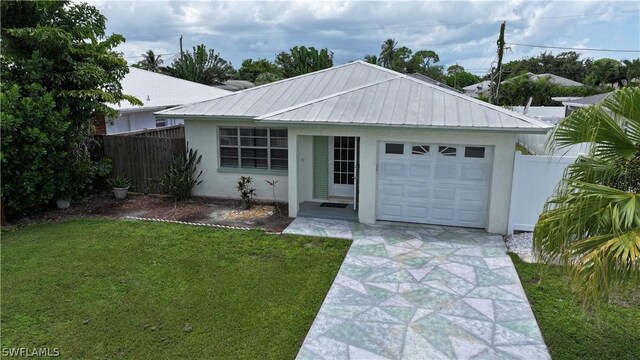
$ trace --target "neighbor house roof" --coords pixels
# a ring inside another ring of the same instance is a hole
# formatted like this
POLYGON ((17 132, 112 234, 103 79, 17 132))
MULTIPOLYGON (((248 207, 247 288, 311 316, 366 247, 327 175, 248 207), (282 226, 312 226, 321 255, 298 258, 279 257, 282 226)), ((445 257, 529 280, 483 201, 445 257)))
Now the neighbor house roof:
POLYGON ((546 131, 549 126, 537 120, 430 83, 374 65, 359 61, 242 91, 204 102, 181 106, 155 113, 162 117, 197 117, 207 119, 237 117, 251 118, 263 122, 315 123, 462 128, 535 131, 546 131))
POLYGON ((410 74, 410 76, 419 80, 433 84, 447 89, 461 93, 463 93, 464 92, 457 89, 446 84, 431 78, 425 75, 418 73, 413 73, 415 74, 410 74))
POLYGON ((582 107, 598 103, 605 99, 605 98, 611 94, 611 92, 607 93, 599 94, 586 97, 579 98, 573 99, 567 101, 563 101, 562 104, 567 106, 582 107))
POLYGON ((213 87, 230 91, 237 91, 244 90, 250 88, 255 87, 255 84, 249 81, 231 79, 226 81, 221 84, 217 84, 213 87))
POLYGON ((566 78, 553 74, 547 73, 539 74, 527 73, 526 75, 531 79, 535 80, 539 80, 541 78, 548 78, 551 83, 562 86, 566 87, 573 86, 582 86, 583 84, 579 82, 566 78))
POLYGON ((143 102, 143 106, 132 105, 128 101, 124 101, 119 104, 110 104, 107 106, 120 111, 135 111, 161 109, 172 106, 207 100, 231 93, 225 90, 157 73, 136 68, 130 67, 129 72, 121 82, 123 89, 123 93, 134 96, 143 102))

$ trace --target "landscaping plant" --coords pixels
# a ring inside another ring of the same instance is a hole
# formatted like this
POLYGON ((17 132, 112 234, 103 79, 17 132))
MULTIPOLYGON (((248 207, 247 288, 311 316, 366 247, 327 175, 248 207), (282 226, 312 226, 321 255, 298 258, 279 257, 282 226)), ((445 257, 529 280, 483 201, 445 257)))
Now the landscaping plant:
POLYGON ((204 181, 199 179, 202 174, 202 169, 197 173, 197 168, 202 159, 202 155, 198 156, 197 150, 189 149, 186 154, 182 153, 174 155, 173 161, 166 172, 160 180, 160 184, 167 195, 171 196, 175 201, 191 198, 193 189, 204 181))
POLYGON ((282 213, 279 205, 276 198, 276 194, 275 192, 276 184, 280 181, 278 180, 273 179, 271 180, 266 180, 265 178, 265 182, 272 188, 272 192, 274 201, 274 206, 277 208, 278 212, 279 215, 282 216, 282 213))
POLYGON ((570 271, 571 279, 587 304, 598 305, 607 303, 611 289, 616 286, 628 284, 640 275, 640 170, 640 88, 628 87, 614 92, 599 104, 578 110, 560 122, 553 131, 551 146, 557 149, 573 145, 587 143, 591 145, 589 153, 585 156, 580 156, 575 163, 569 166, 554 195, 549 198, 534 230, 534 249, 543 260, 561 260, 570 271))
POLYGON ((120 82, 128 71, 126 60, 113 49, 125 40, 118 34, 106 35, 106 19, 96 8, 85 3, 73 3, 69 1, 3 1, 0 5, 1 39, 0 72, 2 76, 0 101, 2 182, 2 204, 8 216, 14 217, 40 210, 57 199, 78 195, 91 186, 91 179, 102 172, 102 166, 91 159, 85 140, 91 131, 93 120, 100 115, 114 116, 116 112, 105 105, 126 100, 133 104, 142 105, 138 99, 123 94, 120 82))
POLYGON ((256 190, 251 186, 253 179, 249 176, 241 176, 237 184, 237 190, 240 194, 242 205, 244 209, 250 209, 253 203, 253 198, 255 195, 256 190))

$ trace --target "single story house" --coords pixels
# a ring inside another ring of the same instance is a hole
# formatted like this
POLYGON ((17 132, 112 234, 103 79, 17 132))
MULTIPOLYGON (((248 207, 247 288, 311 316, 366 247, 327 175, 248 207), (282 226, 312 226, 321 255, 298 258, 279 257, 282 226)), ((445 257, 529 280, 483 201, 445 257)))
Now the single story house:
POLYGON ((380 220, 483 228, 495 233, 506 233, 508 221, 516 138, 518 133, 546 133, 550 126, 534 119, 363 61, 350 63, 256 87, 214 99, 161 111, 155 114, 160 118, 184 118, 187 143, 203 156, 200 166, 203 182, 194 190, 198 196, 237 197, 236 185, 239 175, 253 176, 258 198, 270 200, 273 192, 265 180, 277 180, 276 199, 288 202, 290 216, 309 216, 332 209, 346 216, 350 214, 363 223, 374 223, 380 220))
POLYGON ((612 93, 608 92, 609 93, 598 94, 590 96, 565 99, 562 103, 565 107, 565 117, 568 116, 575 111, 581 108, 599 103, 612 93))
MULTIPOLYGON (((525 74, 529 79, 533 81, 537 81, 543 79, 547 79, 551 83, 563 87, 582 86, 583 84, 579 82, 569 79, 553 74, 548 73, 538 74, 534 74, 530 72, 525 74)), ((481 96, 489 96, 491 83, 489 80, 485 80, 475 84, 473 84, 463 88, 465 94, 476 97, 481 96)), ((509 82, 513 79, 507 79, 503 81, 502 80, 501 85, 509 82)))
POLYGON ((142 106, 132 105, 128 101, 124 101, 119 104, 109 104, 110 107, 118 111, 119 116, 115 118, 100 117, 96 122, 96 135, 109 135, 145 129, 152 129, 157 127, 181 124, 182 119, 157 119, 154 112, 179 105, 211 99, 229 94, 229 91, 141 69, 130 67, 129 72, 122 81, 123 93, 134 96, 143 102, 142 106))
POLYGON ((459 93, 465 93, 462 91, 457 89, 446 84, 431 78, 423 74, 419 73, 414 73, 409 75, 419 80, 439 86, 459 93))

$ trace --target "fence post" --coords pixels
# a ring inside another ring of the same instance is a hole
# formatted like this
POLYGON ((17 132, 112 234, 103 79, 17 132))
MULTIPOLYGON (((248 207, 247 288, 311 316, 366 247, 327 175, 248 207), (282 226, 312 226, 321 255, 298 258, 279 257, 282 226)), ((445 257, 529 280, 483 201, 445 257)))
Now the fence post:
POLYGON ((516 211, 517 194, 522 190, 519 188, 517 179, 519 178, 521 170, 521 164, 523 155, 517 150, 514 159, 514 165, 513 170, 511 191, 508 224, 507 235, 512 235, 514 231, 514 211, 516 211))

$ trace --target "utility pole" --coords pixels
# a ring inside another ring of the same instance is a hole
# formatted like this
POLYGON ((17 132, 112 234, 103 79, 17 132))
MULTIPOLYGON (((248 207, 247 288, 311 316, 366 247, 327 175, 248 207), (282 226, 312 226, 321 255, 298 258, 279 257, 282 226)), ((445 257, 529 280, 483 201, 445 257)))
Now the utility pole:
POLYGON ((179 39, 180 55, 181 59, 183 55, 183 36, 181 35, 179 39))
POLYGON ((501 81, 502 63, 504 51, 505 43, 504 37, 504 33, 506 25, 506 22, 503 21, 500 27, 500 32, 499 37, 497 41, 497 49, 498 61, 495 73, 491 78, 491 102, 497 105, 498 103, 497 99, 499 94, 498 95, 499 86, 501 81), (495 85, 493 85, 493 81, 497 78, 497 81, 495 85))

